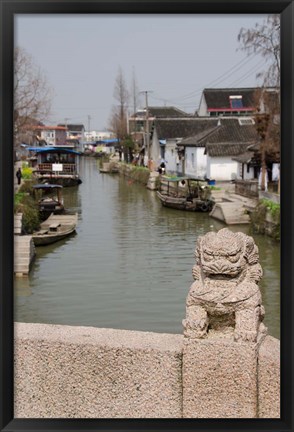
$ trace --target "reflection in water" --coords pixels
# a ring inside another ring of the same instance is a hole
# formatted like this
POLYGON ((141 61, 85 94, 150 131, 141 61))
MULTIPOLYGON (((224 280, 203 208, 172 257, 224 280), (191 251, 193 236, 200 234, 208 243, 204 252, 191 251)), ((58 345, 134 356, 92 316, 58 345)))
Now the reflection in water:
MULTIPOLYGON (((96 159, 83 158, 81 164, 83 183, 77 187, 64 189, 65 206, 71 211, 79 211, 79 221, 76 235, 53 245, 37 249, 37 257, 28 281, 29 296, 22 295, 20 288, 21 281, 16 279, 15 313, 17 321, 38 322, 118 328, 175 333, 182 333, 181 322, 185 315, 185 299, 192 281, 192 267, 194 263, 194 250, 197 237, 211 230, 220 230, 224 225, 205 214, 176 211, 162 207, 154 192, 118 176, 99 173, 96 159)), ((279 256, 279 244, 266 237, 253 235, 259 248, 264 275, 261 286, 266 313, 266 324, 273 336, 279 337, 279 256)), ((230 229, 250 234, 249 227, 241 225, 230 229)))

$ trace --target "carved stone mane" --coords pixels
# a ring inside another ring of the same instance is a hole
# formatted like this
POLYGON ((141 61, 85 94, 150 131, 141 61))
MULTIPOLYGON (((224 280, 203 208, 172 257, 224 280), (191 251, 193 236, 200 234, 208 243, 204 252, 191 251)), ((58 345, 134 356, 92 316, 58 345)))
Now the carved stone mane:
POLYGON ((216 233, 211 231, 198 239, 195 252, 196 263, 192 272, 195 280, 190 289, 186 304, 186 318, 183 322, 184 328, 184 335, 193 338, 204 338, 210 328, 218 328, 228 326, 234 326, 234 340, 256 341, 259 331, 265 332, 265 328, 261 322, 264 316, 264 309, 261 303, 261 295, 258 284, 262 276, 262 271, 259 261, 258 249, 254 242, 253 238, 240 232, 234 233, 225 228, 216 233))

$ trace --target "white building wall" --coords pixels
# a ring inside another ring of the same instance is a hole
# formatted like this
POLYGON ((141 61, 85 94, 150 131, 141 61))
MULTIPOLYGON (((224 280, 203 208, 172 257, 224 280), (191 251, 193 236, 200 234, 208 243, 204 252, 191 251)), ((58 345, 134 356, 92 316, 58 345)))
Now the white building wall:
POLYGON ((254 171, 253 167, 249 167, 249 172, 247 172, 247 164, 245 164, 244 167, 244 180, 250 180, 254 179, 254 171))
POLYGON ((232 160, 232 158, 228 156, 224 157, 212 157, 208 156, 207 161, 207 176, 208 178, 216 180, 229 181, 238 177, 239 173, 238 166, 238 162, 232 160))
POLYGON ((199 116, 207 116, 208 114, 207 109, 207 105, 204 95, 202 94, 199 106, 198 113, 199 116))
POLYGON ((52 130, 48 129, 50 130, 42 130, 41 133, 41 139, 45 140, 48 143, 46 144, 55 145, 56 143, 56 134, 54 129, 52 130))
POLYGON ((89 132, 88 131, 84 132, 84 136, 87 141, 94 141, 98 140, 109 139, 114 137, 114 135, 112 132, 108 131, 98 131, 94 130, 89 132))
POLYGON ((204 155, 205 149, 204 147, 197 147, 196 150, 196 165, 197 177, 205 177, 207 174, 207 156, 205 153, 204 155))
POLYGON ((242 163, 238 162, 237 175, 237 179, 249 180, 253 180, 254 178, 254 169, 253 167, 249 167, 248 172, 247 169, 248 165, 246 164, 244 164, 243 173, 243 177, 245 178, 242 178, 242 163))
POLYGON ((176 174, 180 172, 180 163, 177 150, 177 140, 168 140, 165 146, 165 155, 164 159, 166 160, 166 168, 169 173, 176 174))
POLYGON ((155 163, 155 164, 159 164, 160 158, 161 160, 160 147, 158 146, 151 146, 150 154, 151 158, 155 163))
POLYGON ((207 173, 207 157, 204 153, 205 149, 204 147, 186 147, 185 152, 185 175, 189 176, 198 177, 203 177, 208 174, 207 173))

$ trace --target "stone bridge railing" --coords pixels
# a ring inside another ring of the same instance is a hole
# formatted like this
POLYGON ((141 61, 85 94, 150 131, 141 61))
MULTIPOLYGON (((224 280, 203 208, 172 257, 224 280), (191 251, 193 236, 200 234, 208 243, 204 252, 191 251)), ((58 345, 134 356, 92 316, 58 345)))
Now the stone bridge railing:
POLYGON ((210 233, 198 239, 196 250, 196 263, 193 269, 194 282, 190 289, 186 304, 187 312, 184 321, 184 335, 179 335, 84 327, 74 327, 57 325, 16 323, 15 328, 15 418, 260 418, 280 418, 280 354, 279 341, 268 335, 263 322, 264 313, 258 283, 263 273, 258 261, 258 250, 251 237, 225 229, 215 233, 210 233))

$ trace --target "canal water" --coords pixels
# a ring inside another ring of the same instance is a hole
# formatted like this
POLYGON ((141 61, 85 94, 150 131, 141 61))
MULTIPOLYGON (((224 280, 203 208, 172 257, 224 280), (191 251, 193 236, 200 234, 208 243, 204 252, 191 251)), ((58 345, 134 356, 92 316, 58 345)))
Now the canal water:
MULTIPOLYGON (((211 230, 217 230, 225 226, 203 213, 192 213, 163 208, 154 191, 150 191, 140 185, 118 175, 100 174, 97 159, 83 157, 80 168, 83 183, 77 187, 64 189, 65 206, 69 211, 78 211, 79 217, 76 235, 50 246, 37 248, 37 255, 29 278, 15 278, 15 321, 114 328, 172 333, 182 333, 182 320, 185 316, 185 299, 193 279, 191 271, 194 264, 194 250, 197 237, 211 230)), ((254 235, 260 254, 260 259, 264 272, 261 288, 266 314, 265 322, 271 335, 279 338, 280 326, 280 245, 269 237, 254 235)), ((239 225, 230 229, 251 234, 248 226, 239 225)))

